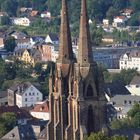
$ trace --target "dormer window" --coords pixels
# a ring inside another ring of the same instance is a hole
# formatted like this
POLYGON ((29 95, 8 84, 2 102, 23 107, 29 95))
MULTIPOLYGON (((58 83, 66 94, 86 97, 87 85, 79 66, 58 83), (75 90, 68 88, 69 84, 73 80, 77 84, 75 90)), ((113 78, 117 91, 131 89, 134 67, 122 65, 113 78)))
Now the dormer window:
POLYGON ((136 88, 140 87, 138 86, 140 85, 136 85, 136 88))

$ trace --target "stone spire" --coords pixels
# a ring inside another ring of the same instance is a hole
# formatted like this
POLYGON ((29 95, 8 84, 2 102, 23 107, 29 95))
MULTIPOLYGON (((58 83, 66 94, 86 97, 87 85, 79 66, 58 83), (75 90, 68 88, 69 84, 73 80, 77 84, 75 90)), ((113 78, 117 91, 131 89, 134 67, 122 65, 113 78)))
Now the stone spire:
POLYGON ((71 37, 68 18, 68 13, 67 2, 66 0, 62 0, 62 5, 61 16, 61 20, 60 35, 60 40, 59 49, 59 53, 58 62, 61 63, 69 63, 72 59, 73 61, 73 53, 72 48, 71 37))
POLYGON ((93 58, 92 57, 92 47, 91 45, 90 34, 88 20, 87 9, 86 0, 81 0, 81 10, 80 23, 80 27, 79 42, 78 58, 78 63, 82 64, 87 63, 91 63, 93 58))

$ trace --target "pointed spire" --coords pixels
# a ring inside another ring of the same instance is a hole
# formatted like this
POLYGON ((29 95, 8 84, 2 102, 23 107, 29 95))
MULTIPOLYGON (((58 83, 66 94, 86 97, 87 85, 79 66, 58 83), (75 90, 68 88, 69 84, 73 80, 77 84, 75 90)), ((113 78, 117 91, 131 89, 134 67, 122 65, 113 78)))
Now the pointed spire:
POLYGON ((79 42, 78 57, 78 63, 82 64, 85 63, 91 63, 93 58, 92 57, 92 47, 91 45, 90 34, 88 20, 87 9, 86 0, 81 0, 81 10, 80 23, 80 27, 79 42))
POLYGON ((73 53, 72 48, 71 37, 69 25, 68 16, 67 2, 66 0, 62 0, 62 4, 61 17, 60 35, 59 53, 58 62, 65 63, 67 63, 71 61, 72 59, 73 61, 73 53))

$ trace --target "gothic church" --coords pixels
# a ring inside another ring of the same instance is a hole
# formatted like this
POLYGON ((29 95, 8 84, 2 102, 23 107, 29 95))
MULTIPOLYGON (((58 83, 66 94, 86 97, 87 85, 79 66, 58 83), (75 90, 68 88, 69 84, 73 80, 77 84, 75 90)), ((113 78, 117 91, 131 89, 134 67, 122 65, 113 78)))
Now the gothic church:
POLYGON ((100 130, 105 123, 106 106, 106 102, 102 87, 104 83, 103 76, 101 71, 98 67, 95 61, 93 61, 92 54, 92 47, 91 45, 87 11, 86 0, 81 0, 81 4, 80 27, 78 56, 76 61, 73 55, 71 37, 69 25, 68 15, 67 0, 62 0, 61 21, 60 34, 59 55, 58 59, 56 63, 56 67, 55 72, 51 71, 49 79, 49 101, 50 119, 46 129, 47 133, 47 140, 83 140, 84 135, 88 135, 92 132, 96 132, 100 130))

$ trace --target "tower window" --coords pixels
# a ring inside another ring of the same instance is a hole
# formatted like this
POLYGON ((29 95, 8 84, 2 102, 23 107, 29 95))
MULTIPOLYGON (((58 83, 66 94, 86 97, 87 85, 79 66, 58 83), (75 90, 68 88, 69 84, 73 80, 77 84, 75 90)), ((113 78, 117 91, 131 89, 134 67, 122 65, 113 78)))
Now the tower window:
POLYGON ((87 92, 86 96, 89 97, 93 96, 93 89, 91 85, 90 84, 87 88, 87 92))
POLYGON ((93 109, 91 105, 88 107, 88 114, 86 115, 88 115, 87 119, 88 117, 87 124, 87 130, 89 136, 90 134, 90 133, 94 131, 94 120, 93 109))

